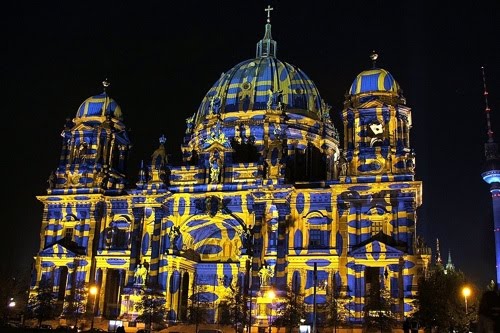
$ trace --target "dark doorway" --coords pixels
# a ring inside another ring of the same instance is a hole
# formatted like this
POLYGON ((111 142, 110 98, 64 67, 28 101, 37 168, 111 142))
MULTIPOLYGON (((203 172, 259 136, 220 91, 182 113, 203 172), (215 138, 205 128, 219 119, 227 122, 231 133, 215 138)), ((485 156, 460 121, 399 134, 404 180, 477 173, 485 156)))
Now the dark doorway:
POLYGON ((59 267, 58 288, 57 298, 56 305, 57 309, 57 313, 62 313, 65 297, 66 288, 68 272, 68 268, 65 266, 61 267, 59 267))
POLYGON ((119 272, 123 270, 113 269, 108 269, 106 280, 106 288, 104 302, 104 309, 103 314, 105 318, 111 319, 115 319, 119 316, 120 312, 120 304, 119 293, 124 281, 124 274, 119 272))
POLYGON ((366 303, 373 304, 379 303, 381 286, 380 279, 380 275, 381 267, 366 267, 365 272, 365 277, 366 285, 365 283, 366 292, 365 290, 366 298, 366 303))
POLYGON ((179 316, 181 321, 186 321, 187 319, 188 301, 189 279, 189 275, 187 272, 182 275, 182 282, 179 301, 180 303, 179 311, 179 316))

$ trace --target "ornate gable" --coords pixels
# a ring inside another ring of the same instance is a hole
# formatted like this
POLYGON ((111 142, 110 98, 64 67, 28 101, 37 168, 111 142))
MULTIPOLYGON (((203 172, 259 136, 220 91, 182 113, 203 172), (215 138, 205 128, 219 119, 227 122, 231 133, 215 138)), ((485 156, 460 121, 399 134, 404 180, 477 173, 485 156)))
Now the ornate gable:
POLYGON ((404 255, 404 252, 396 248, 386 244, 381 241, 376 240, 372 240, 372 241, 361 246, 353 250, 349 254, 349 256, 359 259, 382 260, 392 258, 398 258, 404 255))

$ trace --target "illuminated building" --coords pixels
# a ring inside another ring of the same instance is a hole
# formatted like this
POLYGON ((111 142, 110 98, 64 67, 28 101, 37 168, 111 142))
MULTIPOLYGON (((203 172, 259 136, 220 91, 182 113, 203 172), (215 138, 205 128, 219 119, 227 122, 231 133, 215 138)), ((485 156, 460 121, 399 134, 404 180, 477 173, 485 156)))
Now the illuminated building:
MULTIPOLYGON (((83 101, 75 117, 64 127, 60 161, 51 178, 47 194, 37 197, 43 205, 40 251, 36 258, 37 281, 44 277, 52 281, 60 299, 71 293, 78 281, 97 284, 100 290, 96 306, 101 316, 133 319, 137 314, 133 306, 145 289, 153 289, 165 297, 170 320, 186 320, 188 308, 194 298, 205 304, 213 323, 219 320, 219 305, 233 284, 241 286, 250 281, 245 293, 251 296, 255 326, 265 326, 265 308, 279 301, 287 287, 303 295, 309 312, 308 323, 313 320, 313 298, 318 305, 325 304, 332 290, 339 296, 347 299, 351 323, 363 323, 364 306, 370 297, 379 297, 382 289, 388 291, 393 299, 393 311, 402 318, 413 311, 418 279, 427 269, 431 256, 417 232, 417 208, 422 204, 422 183, 415 179, 415 158, 410 145, 411 114, 398 83, 388 71, 376 67, 376 53, 372 54, 373 67, 359 73, 348 88, 341 116, 343 126, 341 139, 330 118, 330 106, 322 99, 316 85, 298 67, 277 59, 268 16, 264 37, 258 42, 255 58, 243 61, 223 73, 203 98, 198 110, 186 120, 186 130, 182 147, 184 165, 170 165, 163 135, 157 150, 141 165, 138 183, 127 187, 126 161, 131 147, 120 106, 105 92, 83 101), (277 293, 272 303, 259 296, 272 288, 277 293)), ((317 313, 318 322, 324 321, 324 313, 317 313)))
POLYGON ((496 259, 496 280, 497 284, 500 284, 500 162, 498 158, 498 146, 494 139, 494 134, 491 128, 490 115, 490 110, 488 102, 488 93, 486 85, 486 81, 484 67, 482 68, 483 74, 485 105, 485 113, 487 121, 487 130, 488 140, 485 144, 485 153, 486 161, 481 175, 484 181, 490 185, 490 190, 492 198, 495 243, 496 259))

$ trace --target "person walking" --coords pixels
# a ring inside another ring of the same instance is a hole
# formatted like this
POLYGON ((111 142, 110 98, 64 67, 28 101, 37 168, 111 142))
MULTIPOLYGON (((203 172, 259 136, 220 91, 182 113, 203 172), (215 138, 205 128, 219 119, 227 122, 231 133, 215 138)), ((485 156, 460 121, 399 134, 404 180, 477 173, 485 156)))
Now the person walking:
POLYGON ((411 325, 408 317, 406 317, 404 322, 403 323, 403 333, 410 333, 410 331, 411 325))

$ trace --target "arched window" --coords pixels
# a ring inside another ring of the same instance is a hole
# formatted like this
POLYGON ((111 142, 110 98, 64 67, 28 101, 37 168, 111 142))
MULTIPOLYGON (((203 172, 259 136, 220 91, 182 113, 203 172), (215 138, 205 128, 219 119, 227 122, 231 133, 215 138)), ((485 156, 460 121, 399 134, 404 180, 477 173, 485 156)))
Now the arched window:
POLYGON ((106 236, 106 243, 110 249, 119 250, 123 250, 128 248, 129 244, 130 232, 130 228, 131 224, 125 217, 121 216, 116 220, 112 221, 107 229, 106 236))

